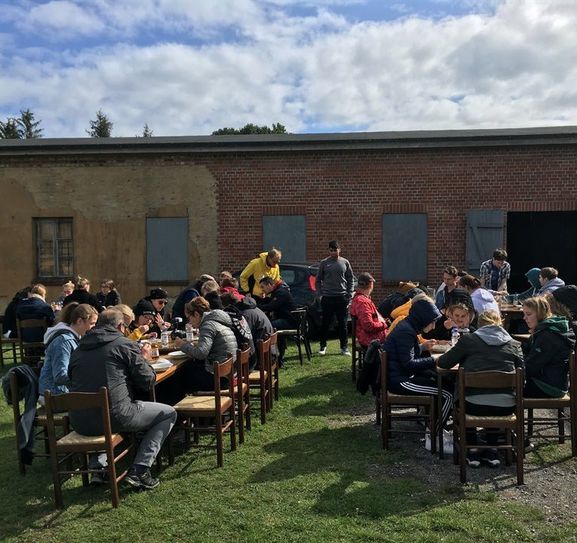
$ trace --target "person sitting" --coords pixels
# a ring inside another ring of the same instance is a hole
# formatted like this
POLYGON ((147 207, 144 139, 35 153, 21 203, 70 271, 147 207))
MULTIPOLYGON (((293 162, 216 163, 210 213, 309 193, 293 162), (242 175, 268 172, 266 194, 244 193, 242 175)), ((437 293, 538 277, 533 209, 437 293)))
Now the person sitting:
POLYGON ((186 321, 186 317, 184 309, 186 304, 195 297, 200 296, 200 292, 202 287, 205 282, 214 279, 210 274, 202 274, 195 283, 188 286, 180 292, 173 305, 172 312, 172 318, 180 318, 186 321))
POLYGON ((64 304, 64 299, 68 296, 73 292, 74 288, 74 284, 72 281, 68 281, 62 285, 62 291, 60 295, 52 302, 52 307, 55 312, 61 310, 64 304))
MULTIPOLYGON (((39 319, 44 319, 48 326, 52 326, 55 320, 54 312, 49 304, 45 302, 46 288, 41 284, 37 284, 33 286, 28 294, 28 297, 20 302, 16 310, 16 316, 18 320, 39 319)), ((42 342, 45 330, 41 327, 37 328, 28 328, 22 329, 22 340, 26 342, 42 342)))
POLYGON ((223 309, 223 305, 220 296, 220 286, 213 278, 204 282, 201 288, 200 292, 202 297, 206 299, 209 303, 211 309, 223 309))
POLYGON ((152 321, 152 313, 145 318, 142 325, 137 325, 135 315, 132 309, 127 304, 119 304, 113 307, 122 313, 124 321, 126 327, 123 331, 123 335, 129 339, 137 341, 147 334, 149 329, 148 323, 152 321))
MULTIPOLYGON (((427 352, 437 341, 429 340, 420 345, 418 339, 419 334, 431 331, 434 327, 441 314, 429 297, 412 302, 408 316, 401 321, 388 335, 382 346, 387 353, 388 371, 388 390, 394 393, 408 395, 425 395, 438 396, 434 360, 427 352)), ((445 387, 442 392, 442 418, 440 424, 444 426, 452 408, 453 398, 451 391, 445 387)), ((429 429, 432 433, 436 433, 436 429, 429 429)))
POLYGON ((446 300, 450 292, 457 288, 458 272, 457 268, 454 266, 447 266, 443 271, 443 282, 437 290, 435 298, 435 304, 440 310, 444 307, 446 307, 446 300))
POLYGON ((9 338, 16 338, 18 334, 17 329, 17 319, 16 315, 18 306, 23 300, 27 299, 32 287, 27 286, 17 292, 6 307, 2 327, 4 337, 9 338))
POLYGON ((76 302, 80 304, 86 303, 94 307, 99 313, 103 311, 104 307, 102 305, 94 295, 90 293, 90 282, 86 277, 77 276, 75 283, 75 287, 72 293, 65 298, 63 302, 63 307, 72 302, 76 302))
POLYGON ((554 315, 564 316, 567 318, 574 333, 577 337, 577 285, 566 285, 544 295, 549 302, 554 315))
MULTIPOLYGON (((273 325, 268 317, 257 305, 255 299, 248 297, 244 297, 239 302, 232 293, 227 293, 221 297, 224 310, 245 318, 251 333, 253 345, 256 345, 258 341, 263 340, 274 333, 273 325)), ((254 347, 251 344, 251 353, 254 347)))
POLYGON ((195 328, 199 328, 199 337, 196 345, 187 342, 180 338, 174 340, 175 347, 194 359, 194 363, 187 366, 186 384, 189 391, 194 392, 201 390, 206 391, 214 391, 214 381, 213 366, 214 362, 221 362, 227 359, 232 355, 235 360, 238 346, 232 323, 231 317, 224 311, 219 309, 211 310, 209 304, 204 298, 199 296, 187 303, 185 309, 188 321, 195 328))
POLYGON ((240 285, 243 292, 254 295, 256 297, 262 297, 263 293, 258 282, 263 276, 268 276, 276 281, 281 278, 279 263, 282 257, 281 251, 273 247, 270 251, 260 253, 258 257, 250 261, 240 275, 240 285))
POLYGON ((122 309, 122 304, 118 309, 123 313, 125 320, 125 324, 127 328, 124 332, 125 337, 138 341, 151 332, 151 328, 156 317, 156 310, 150 300, 142 299, 136 305, 131 313, 127 317, 127 311, 122 309))
POLYGON ((121 299, 119 294, 116 289, 114 281, 110 279, 105 279, 101 282, 100 291, 96 295, 97 299, 103 307, 110 307, 115 306, 121 303, 121 299))
POLYGON ((220 283, 220 293, 223 294, 230 292, 236 297, 238 301, 242 300, 243 296, 239 291, 239 283, 235 278, 231 277, 224 277, 220 283))
POLYGON ((514 303, 518 301, 522 301, 529 298, 537 295, 541 287, 539 280, 540 268, 532 268, 527 271, 525 275, 530 285, 528 289, 520 293, 516 293, 510 294, 505 297, 505 301, 509 303, 514 303))
POLYGON ((375 280, 370 273, 365 272, 358 275, 357 287, 351 303, 350 314, 357 319, 356 334, 357 339, 362 348, 366 349, 371 342, 376 339, 381 343, 386 338, 387 330, 387 324, 385 320, 378 312, 376 307, 371 298, 375 280))
POLYGON ((470 294, 473 304, 475 310, 478 315, 486 311, 494 311, 500 314, 499 307, 492 293, 488 290, 482 287, 479 279, 471 275, 466 275, 459 278, 459 285, 465 289, 470 294))
MULTIPOLYGON (((141 350, 136 343, 122 336, 125 325, 122 313, 115 308, 105 310, 99 315, 96 327, 82 338, 71 356, 68 372, 69 376, 69 391, 74 392, 98 392, 101 387, 108 387, 112 432, 139 432, 143 434, 132 464, 124 481, 139 489, 152 489, 159 485, 159 481, 151 475, 150 470, 165 440, 176 421, 177 414, 173 407, 161 403, 135 400, 134 390, 150 393, 155 383, 155 373, 148 362, 152 359, 150 345, 144 345, 141 350)), ((69 415, 72 427, 82 435, 101 435, 103 431, 101 418, 88 411, 71 411, 69 415)), ((105 466, 105 455, 91 455, 89 466, 94 470, 105 466)))
POLYGON ((493 254, 492 259, 482 262, 479 275, 480 286, 495 294, 507 294, 507 280, 509 279, 511 269, 510 265, 506 260, 508 256, 504 249, 496 249, 493 254))
MULTIPOLYGON (((485 371, 497 371, 510 372, 523 365, 523 361, 520 343, 514 340, 503 327, 499 314, 494 311, 480 313, 478 320, 479 328, 473 333, 463 335, 452 348, 438 358, 437 364, 440 368, 449 369, 457 365, 469 373, 485 371)), ((512 392, 505 392, 501 390, 475 389, 470 393, 466 393, 464 410, 467 414, 475 416, 505 416, 514 413, 516 400, 512 392)), ((500 465, 497 448, 483 449, 482 455, 477 449, 469 449, 467 461, 471 467, 478 467, 483 460, 493 467, 500 465)), ((468 445, 477 445, 477 435, 475 429, 467 429, 466 441, 468 445)), ((487 445, 497 446, 498 433, 487 431, 487 445)))
POLYGON ((87 304, 79 304, 72 302, 60 312, 59 321, 55 326, 48 329, 44 335, 45 353, 44 363, 40 373, 38 390, 39 394, 39 403, 44 406, 44 393, 47 389, 53 394, 59 394, 68 392, 68 368, 72 352, 78 345, 79 340, 90 330, 95 326, 98 316, 96 309, 87 304))
POLYGON ((540 270, 539 280, 541 287, 537 295, 541 296, 548 292, 552 292, 557 289, 565 285, 565 283, 562 279, 558 277, 558 270, 552 267, 545 267, 540 270))
MULTIPOLYGON (((149 325, 150 327, 149 333, 154 333, 160 338, 161 332, 170 328, 171 324, 165 320, 165 309, 168 302, 168 294, 163 288, 152 288, 150 292, 149 296, 141 299, 138 303, 142 301, 147 301, 151 303, 155 312, 153 322, 149 325)), ((136 307, 133 313, 137 314, 136 307)))
POLYGON ((219 277, 219 281, 218 281, 221 287, 224 285, 222 284, 224 279, 232 279, 233 277, 232 273, 231 272, 227 270, 224 270, 220 272, 219 277))
POLYGON ((540 296, 527 299, 523 303, 523 317, 531 334, 530 339, 522 345, 525 358, 525 375, 526 379, 524 393, 526 397, 538 398, 547 397, 556 398, 563 397, 568 391, 568 359, 575 346, 575 336, 566 317, 553 315, 549 303, 545 297, 540 296))

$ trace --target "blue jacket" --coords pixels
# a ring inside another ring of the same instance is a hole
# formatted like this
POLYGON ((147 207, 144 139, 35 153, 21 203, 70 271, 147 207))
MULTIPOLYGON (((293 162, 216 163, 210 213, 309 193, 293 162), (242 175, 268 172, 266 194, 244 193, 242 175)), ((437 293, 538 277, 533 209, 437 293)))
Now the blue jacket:
MULTIPOLYGON (((55 319, 54 313, 50 305, 43 300, 35 296, 21 300, 16 311, 16 315, 19 320, 34 319, 46 319, 48 326, 52 325, 55 319)), ((22 330, 23 341, 30 342, 43 342, 44 328, 28 328, 22 330)))
POLYGON ((383 344, 383 348, 387 353, 388 377, 388 384, 393 387, 410 379, 414 374, 433 368, 435 364, 431 356, 421 357, 417 335, 429 324, 441 317, 440 312, 434 304, 426 300, 420 300, 412 304, 408 316, 393 329, 383 344))
POLYGON ((61 323, 46 332, 44 340, 46 346, 45 359, 39 378, 39 394, 43 395, 46 390, 50 390, 52 394, 59 394, 68 392, 67 386, 69 382, 68 373, 68 368, 71 354, 78 345, 79 340, 74 332, 66 325, 61 323))

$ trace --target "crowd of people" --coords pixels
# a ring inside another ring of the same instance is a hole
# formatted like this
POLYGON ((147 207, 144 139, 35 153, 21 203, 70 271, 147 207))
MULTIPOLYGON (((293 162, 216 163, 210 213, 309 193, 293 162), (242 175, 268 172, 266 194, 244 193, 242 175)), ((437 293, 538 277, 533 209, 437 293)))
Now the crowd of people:
MULTIPOLYGON (((282 279, 281 252, 273 247, 249 262, 237 279, 227 270, 216 278, 205 273, 178 294, 169 312, 169 294, 162 288, 153 288, 132 307, 122 304, 114 280, 104 279, 97 295, 90 294, 90 281, 82 276, 63 285, 61 296, 52 303, 46 302, 46 288, 38 284, 19 291, 5 312, 4 330, 11 338, 17 333, 17 319, 43 318, 49 328, 38 332, 27 328, 25 341, 44 341, 45 353, 39 379, 40 404, 47 389, 55 395, 69 391, 95 392, 102 386, 108 386, 113 431, 137 431, 145 433, 126 481, 137 488, 152 489, 159 483, 149 470, 177 417, 171 405, 144 400, 137 393, 149 394, 155 382, 150 342, 142 341, 171 332, 175 346, 192 359, 179 383, 184 394, 213 389, 213 364, 235 356, 240 344, 249 344, 252 368, 259 364, 255 344, 277 330, 294 329, 297 325, 293 313, 297 306, 290 289, 282 279), (193 344, 182 337, 187 326, 198 330, 198 340, 193 344)), ((349 312, 356 320, 356 339, 364 350, 376 341, 388 353, 389 389, 398 394, 437 395, 435 366, 450 368, 457 364, 469 371, 525 367, 526 381, 524 395, 532 397, 562 397, 567 391, 567 366, 577 330, 577 286, 564 284, 553 267, 533 268, 526 273, 531 288, 517 294, 508 293, 509 266, 505 250, 497 249, 492 258, 482 263, 479 278, 449 265, 443 270, 442 283, 433 293, 412 282, 401 283, 398 291, 387 296, 377 307, 371 298, 376 279, 366 271, 355 277, 350 262, 342 256, 339 241, 328 242, 328 256, 319 263, 315 286, 321 301, 320 356, 327 354, 329 326, 336 318, 340 355, 349 356, 347 322, 349 312), (500 314, 499 301, 522 303, 523 319, 530 334, 522 345, 504 329, 500 314), (453 348, 436 359, 430 352, 437 343, 451 343, 453 348)), ((514 397, 486 391, 467 397, 465 410, 473 414, 504 414, 512 411, 514 397)), ((79 432, 93 435, 103 432, 95 418, 73 415, 70 421, 79 432)), ((449 382, 443 392, 441 424, 447 424, 454 402, 454 389, 449 382)), ((499 462, 496 451, 490 450, 481 456, 473 448, 468 460, 473 467, 484 461, 495 467, 499 462)), ((92 454, 90 461, 93 468, 103 467, 104 457, 92 454)), ((278 358, 281 367, 286 346, 280 338, 278 358)), ((474 445, 477 436, 472 432, 467 438, 474 445)))

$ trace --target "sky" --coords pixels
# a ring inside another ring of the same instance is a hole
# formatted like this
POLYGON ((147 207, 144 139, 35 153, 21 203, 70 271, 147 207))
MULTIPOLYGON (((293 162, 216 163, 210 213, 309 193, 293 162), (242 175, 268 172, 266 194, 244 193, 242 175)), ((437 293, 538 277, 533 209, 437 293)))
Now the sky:
POLYGON ((577 125, 577 0, 49 0, 0 0, 0 121, 17 115, 28 107, 42 123, 45 137, 83 137, 99 109, 113 122, 112 136, 132 137, 141 134, 146 122, 155 136, 207 135, 219 128, 282 123, 290 133, 314 133, 501 128, 577 125))

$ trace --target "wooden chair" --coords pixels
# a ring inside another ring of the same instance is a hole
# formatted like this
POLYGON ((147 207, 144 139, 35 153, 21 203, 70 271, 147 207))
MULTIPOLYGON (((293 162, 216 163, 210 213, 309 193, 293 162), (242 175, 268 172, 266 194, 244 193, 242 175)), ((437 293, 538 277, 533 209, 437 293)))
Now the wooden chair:
POLYGON ((454 410, 454 460, 458 460, 460 467, 460 477, 461 483, 466 483, 466 462, 467 450, 472 448, 479 449, 495 448, 506 451, 507 466, 511 463, 512 452, 516 451, 517 475, 517 485, 523 484, 524 435, 523 386, 523 370, 519 368, 512 372, 489 371, 479 372, 465 372, 463 368, 459 368, 458 375, 459 398, 454 410), (475 388, 482 389, 512 389, 516 396, 515 412, 511 415, 501 416, 474 416, 465 413, 465 391, 475 388), (478 427, 492 429, 504 429, 506 437, 504 445, 466 445, 466 429, 478 427))
POLYGON ((356 383, 357 375, 357 367, 359 372, 363 363, 364 357, 366 350, 358 343, 356 335, 356 331, 358 323, 358 320, 356 316, 352 316, 351 319, 352 327, 351 325, 352 335, 352 360, 351 364, 352 374, 352 381, 356 383))
POLYGON ((11 351, 12 356, 12 360, 14 364, 18 363, 17 350, 17 346, 19 343, 17 338, 4 338, 4 333, 2 320, 4 316, 0 316, 0 366, 4 368, 5 362, 5 355, 11 351))
MULTIPOLYGON (((234 393, 235 407, 238 422, 239 444, 244 443, 244 432, 245 428, 250 431, 251 427, 250 394, 250 389, 249 378, 250 370, 249 366, 250 360, 250 348, 243 350, 237 350, 236 365, 236 388, 234 393)), ((223 391, 223 395, 228 395, 228 391, 223 391)))
POLYGON ((45 394, 47 425, 50 446, 54 487, 55 504, 59 508, 63 507, 62 485, 61 476, 78 474, 82 475, 83 486, 88 486, 89 482, 88 474, 99 473, 103 470, 92 469, 88 468, 88 454, 95 452, 105 452, 107 457, 107 465, 105 469, 108 475, 110 485, 112 506, 116 508, 119 504, 119 493, 118 484, 126 475, 129 471, 125 470, 118 474, 116 464, 122 459, 126 457, 133 447, 131 442, 127 443, 121 434, 112 432, 111 425, 107 387, 102 387, 97 393, 70 393, 53 395, 47 390, 45 394), (79 410, 94 409, 99 410, 104 431, 102 435, 94 436, 86 436, 74 431, 57 440, 55 430, 55 419, 58 412, 79 410), (70 462, 71 458, 79 453, 82 457, 82 467, 78 469, 71 469, 70 462), (114 451, 121 445, 127 446, 117 453, 114 451), (64 470, 60 467, 64 463, 64 470))
MULTIPOLYGON (((390 435, 393 431, 392 426, 392 420, 399 420, 424 422, 428 427, 431 434, 431 453, 436 454, 436 435, 435 431, 437 424, 437 397, 432 395, 404 395, 392 393, 388 390, 387 377, 387 353, 380 349, 380 397, 377 401, 377 407, 380 413, 382 445, 388 451, 390 435), (415 407, 416 413, 407 413, 406 409, 415 407), (419 412, 422 407, 425 412, 419 412), (399 407, 402 411, 398 412, 399 407), (397 409, 396 413, 393 409, 397 409)), ((405 428, 397 432, 404 433, 422 433, 422 430, 409 430, 405 428)))
POLYGON ((257 342, 257 348, 259 363, 259 368, 250 372, 249 377, 249 382, 251 394, 251 398, 259 401, 260 405, 260 418, 261 424, 266 424, 266 413, 270 410, 269 401, 269 393, 270 389, 269 384, 270 366, 270 346, 271 342, 270 337, 257 342))
POLYGON ((269 392, 269 406, 272 410, 275 401, 278 401, 279 397, 279 373, 278 350, 278 332, 274 332, 270 337, 270 350, 269 354, 270 360, 269 364, 270 372, 268 376, 269 392))
MULTIPOLYGON (((50 457, 50 452, 48 437, 46 411, 44 407, 38 407, 36 411, 33 424, 33 429, 35 441, 42 443, 44 452, 42 453, 35 451, 34 457, 50 457)), ((20 423, 23 415, 21 410, 20 401, 18 401, 20 385, 16 373, 12 372, 9 377, 12 402, 12 406, 15 436, 18 436, 20 423)), ((54 418, 55 426, 61 427, 64 434, 69 433, 69 422, 67 413, 57 413, 54 418)), ((23 457, 23 451, 21 450, 17 438, 16 443, 17 458, 19 471, 23 476, 26 472, 26 463, 23 457)))
POLYGON ((48 321, 43 318, 41 319, 17 319, 18 338, 21 362, 26 363, 33 366, 38 364, 44 356, 45 348, 43 341, 28 342, 23 340, 23 331, 34 329, 38 331, 41 335, 43 337, 48 327, 48 321))
POLYGON ((561 398, 523 398, 523 406, 527 413, 527 437, 532 437, 534 426, 545 426, 550 427, 556 425, 558 429, 558 433, 547 437, 557 437, 560 444, 565 443, 565 423, 569 422, 571 430, 570 436, 571 440, 572 456, 577 456, 577 379, 576 358, 575 353, 571 353, 569 360, 569 391, 561 398), (534 416, 534 409, 547 409, 556 410, 558 416, 554 417, 538 417, 534 416))
MULTIPOLYGON (((236 450, 236 435, 234 391, 234 363, 231 355, 227 360, 220 362, 215 362, 213 366, 214 376, 214 395, 187 396, 174 406, 181 421, 180 427, 185 430, 186 448, 190 447, 190 436, 193 431, 195 435, 195 442, 198 442, 198 433, 214 434, 216 439, 217 459, 218 468, 224 465, 223 442, 224 433, 230 433, 232 451, 236 450), (228 379, 228 388, 225 395, 221 387, 221 379, 228 379)), ((173 447, 169 445, 169 452, 173 447)))
POLYGON ((291 313, 296 324, 295 329, 278 330, 278 334, 286 340, 291 339, 296 343, 299 355, 300 363, 303 366, 303 354, 302 349, 304 348, 308 361, 310 361, 312 356, 312 351, 308 334, 307 313, 306 308, 302 308, 292 311, 291 313))

